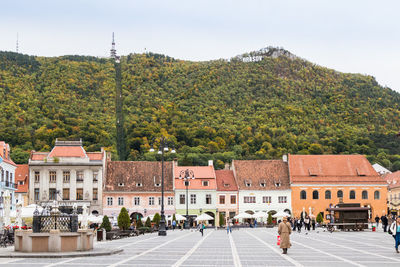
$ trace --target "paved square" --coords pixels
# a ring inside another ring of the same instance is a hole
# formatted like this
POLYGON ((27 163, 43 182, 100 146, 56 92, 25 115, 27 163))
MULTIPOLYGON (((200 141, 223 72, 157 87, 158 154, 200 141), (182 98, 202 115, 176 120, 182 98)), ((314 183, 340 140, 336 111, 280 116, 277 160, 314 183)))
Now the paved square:
POLYGON ((109 256, 55 259, 4 259, 0 259, 0 266, 75 266, 173 266, 300 266, 400 266, 400 254, 395 253, 394 246, 394 239, 386 233, 380 232, 339 232, 331 233, 321 231, 323 230, 298 233, 292 233, 291 238, 292 246, 287 255, 282 255, 280 250, 276 243, 277 229, 258 228, 234 230, 229 236, 224 230, 216 230, 206 229, 203 238, 198 231, 168 231, 167 237, 160 237, 154 234, 98 243, 94 245, 125 249, 123 253, 109 256))

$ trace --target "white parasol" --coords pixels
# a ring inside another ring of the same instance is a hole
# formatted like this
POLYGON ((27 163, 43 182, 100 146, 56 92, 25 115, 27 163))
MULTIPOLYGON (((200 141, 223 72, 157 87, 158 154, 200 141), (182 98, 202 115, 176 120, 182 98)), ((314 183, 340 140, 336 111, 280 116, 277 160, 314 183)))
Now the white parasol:
POLYGON ((273 217, 277 217, 276 218, 280 217, 278 218, 283 217, 290 217, 290 214, 287 213, 283 211, 280 211, 275 214, 271 216, 273 217))
POLYGON ((259 211, 260 212, 256 212, 254 215, 253 213, 253 218, 267 218, 268 216, 269 215, 265 212, 259 211))
POLYGON ((236 219, 250 219, 254 218, 253 215, 249 214, 250 213, 242 212, 244 213, 240 213, 233 218, 236 219))
POLYGON ((176 214, 175 217, 176 221, 181 221, 184 220, 182 221, 186 220, 186 217, 183 216, 179 214, 176 214))
POLYGON ((204 213, 200 215, 196 218, 196 221, 203 221, 214 220, 214 218, 209 215, 205 213, 204 213))

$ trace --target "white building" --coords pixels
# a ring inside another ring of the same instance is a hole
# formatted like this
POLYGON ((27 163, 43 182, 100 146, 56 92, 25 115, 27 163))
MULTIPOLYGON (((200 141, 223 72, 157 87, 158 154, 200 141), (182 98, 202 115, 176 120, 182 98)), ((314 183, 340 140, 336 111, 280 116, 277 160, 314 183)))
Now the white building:
POLYGON ((100 152, 86 152, 82 146, 82 140, 78 141, 61 141, 57 139, 54 147, 51 152, 38 152, 32 151, 29 161, 29 202, 40 204, 44 206, 58 199, 62 211, 71 212, 75 202, 80 210, 85 203, 91 213, 102 213, 102 207, 103 176, 106 157, 104 149, 100 152))
POLYGON ((0 226, 2 226, 2 221, 4 213, 3 198, 7 190, 10 194, 11 199, 10 200, 10 210, 15 210, 15 192, 16 188, 15 177, 15 171, 17 166, 10 157, 10 146, 3 141, 0 141, 0 174, 1 178, 0 189, 0 216, 1 220, 0 226))
POLYGON ((285 211, 291 214, 291 194, 287 162, 280 160, 234 160, 232 163, 232 167, 238 188, 239 192, 239 211, 240 213, 244 212, 253 213, 260 211, 265 212, 276 211, 274 212, 285 211))

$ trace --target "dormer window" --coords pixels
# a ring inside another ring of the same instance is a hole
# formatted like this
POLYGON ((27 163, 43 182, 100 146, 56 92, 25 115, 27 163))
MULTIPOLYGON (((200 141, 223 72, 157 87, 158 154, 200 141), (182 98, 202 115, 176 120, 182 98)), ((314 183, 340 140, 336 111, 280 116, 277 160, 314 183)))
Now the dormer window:
POLYGON ((136 187, 142 187, 142 183, 136 183, 136 187))
POLYGON ((366 176, 366 173, 362 170, 358 168, 356 168, 357 175, 360 176, 366 176))
POLYGON ((156 188, 157 187, 160 187, 161 185, 161 183, 155 183, 156 188))
POLYGON ((282 186, 281 185, 281 183, 279 182, 275 182, 275 186, 278 187, 282 186))
POLYGON ((202 181, 202 185, 205 186, 209 186, 209 182, 207 181, 202 181))
POLYGON ((251 180, 245 180, 245 186, 247 187, 251 187, 251 180))
POLYGON ((231 185, 226 183, 225 182, 224 187, 229 187, 231 185))
POLYGON ((308 171, 309 171, 309 175, 312 176, 317 176, 317 172, 312 168, 309 168, 308 171))
POLYGON ((119 187, 123 187, 124 185, 124 183, 119 183, 118 185, 119 187))
POLYGON ((260 182, 260 186, 262 187, 266 187, 267 183, 266 184, 266 180, 263 179, 263 180, 258 181, 260 182))

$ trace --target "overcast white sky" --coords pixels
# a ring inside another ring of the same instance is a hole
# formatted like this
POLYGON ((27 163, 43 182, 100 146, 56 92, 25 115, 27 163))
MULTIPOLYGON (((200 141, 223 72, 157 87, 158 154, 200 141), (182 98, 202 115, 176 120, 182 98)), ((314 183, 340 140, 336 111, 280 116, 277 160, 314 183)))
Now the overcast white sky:
POLYGON ((400 92, 400 1, 381 0, 377 1, 367 0, 273 0, 244 0, 240 1, 210 0, 152 0, 134 1, 114 0, 110 1, 100 0, 0 0, 0 50, 15 51, 17 31, 19 35, 20 52, 31 55, 48 56, 57 56, 69 54, 91 55, 104 57, 109 55, 111 33, 115 31, 118 54, 126 55, 132 52, 140 53, 146 50, 165 54, 179 59, 196 60, 205 60, 231 57, 242 53, 256 50, 270 45, 282 47, 301 57, 323 66, 346 72, 368 74, 376 77, 379 83, 400 92))

